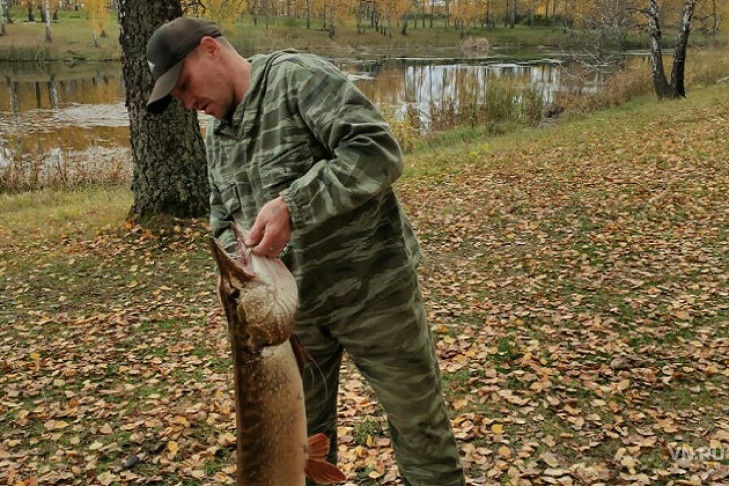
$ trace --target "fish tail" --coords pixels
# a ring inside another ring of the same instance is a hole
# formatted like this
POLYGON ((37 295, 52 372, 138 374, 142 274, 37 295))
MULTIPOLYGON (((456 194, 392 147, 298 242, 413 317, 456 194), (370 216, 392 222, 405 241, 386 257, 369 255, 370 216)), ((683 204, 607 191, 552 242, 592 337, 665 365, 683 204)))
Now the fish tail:
POLYGON ((308 456, 305 468, 305 473, 307 477, 319 483, 326 484, 331 484, 344 481, 346 477, 336 466, 326 461, 325 459, 329 451, 329 438, 324 434, 320 433, 313 436, 308 439, 308 456))

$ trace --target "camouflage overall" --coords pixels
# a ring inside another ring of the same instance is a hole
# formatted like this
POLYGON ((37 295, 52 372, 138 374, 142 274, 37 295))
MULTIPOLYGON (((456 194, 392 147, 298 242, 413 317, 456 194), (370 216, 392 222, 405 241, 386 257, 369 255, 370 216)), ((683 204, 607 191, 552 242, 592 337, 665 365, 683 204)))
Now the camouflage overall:
POLYGON ((465 483, 456 445, 441 392, 440 379, 432 338, 425 320, 416 272, 420 257, 418 242, 391 186, 403 171, 401 152, 389 127, 374 107, 345 76, 329 63, 314 56, 287 51, 252 57, 249 89, 230 122, 216 120, 207 128, 206 139, 211 195, 211 222, 214 235, 228 248, 234 239, 227 223, 234 220, 249 228, 263 204, 281 195, 292 217, 292 240, 284 258, 296 278, 301 297, 297 318, 297 334, 322 373, 305 373, 306 404, 310 434, 325 431, 333 441, 331 459, 336 459, 336 401, 341 353, 345 350, 375 391, 388 416, 390 433, 403 480, 411 486, 461 486, 465 483))

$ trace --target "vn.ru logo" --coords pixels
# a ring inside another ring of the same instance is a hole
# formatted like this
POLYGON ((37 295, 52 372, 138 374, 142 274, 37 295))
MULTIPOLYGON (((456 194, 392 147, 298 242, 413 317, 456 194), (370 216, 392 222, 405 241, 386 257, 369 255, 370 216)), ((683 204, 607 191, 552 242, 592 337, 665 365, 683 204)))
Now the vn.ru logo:
POLYGON ((721 446, 715 447, 701 447, 695 448, 689 445, 684 444, 678 445, 674 445, 668 444, 668 450, 671 457, 674 461, 720 461, 729 458, 729 448, 721 446))

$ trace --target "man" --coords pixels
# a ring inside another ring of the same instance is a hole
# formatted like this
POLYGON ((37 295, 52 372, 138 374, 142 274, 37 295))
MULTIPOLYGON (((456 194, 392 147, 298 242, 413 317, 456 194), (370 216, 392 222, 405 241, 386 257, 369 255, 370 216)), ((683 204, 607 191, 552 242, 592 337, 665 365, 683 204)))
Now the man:
POLYGON ((183 17, 163 25, 150 37, 146 54, 156 82, 147 109, 155 113, 165 109, 171 96, 182 101, 187 109, 196 109, 216 118, 205 131, 211 196, 211 220, 214 236, 232 250, 234 237, 228 223, 236 221, 251 230, 246 244, 258 255, 283 258, 297 279, 300 296, 296 327, 298 336, 316 364, 317 371, 305 374, 306 405, 310 435, 321 432, 329 435, 332 445, 329 461, 336 462, 336 401, 342 353, 345 349, 374 390, 388 417, 390 434, 403 481, 411 486, 463 486, 465 481, 442 393, 433 340, 425 320, 416 271, 420 256, 417 240, 391 186, 404 170, 401 152, 387 122, 344 75, 327 62, 315 56, 286 51, 244 59, 230 46, 215 23, 183 17))

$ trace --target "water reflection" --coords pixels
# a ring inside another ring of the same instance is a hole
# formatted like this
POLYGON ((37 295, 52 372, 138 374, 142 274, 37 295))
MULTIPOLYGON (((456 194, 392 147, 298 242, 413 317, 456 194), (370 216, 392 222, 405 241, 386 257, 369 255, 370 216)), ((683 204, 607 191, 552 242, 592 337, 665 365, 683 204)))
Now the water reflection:
MULTIPOLYGON (((124 86, 120 63, 83 63, 73 66, 58 64, 37 65, 30 63, 0 64, 0 169, 14 162, 43 161, 49 163, 93 157, 96 163, 110 158, 129 157, 129 136, 128 117, 124 104, 124 86)), ((395 113, 403 113, 407 106, 413 106, 425 114, 429 106, 466 99, 478 103, 487 93, 490 81, 497 78, 519 79, 538 88, 547 102, 552 101, 562 82, 562 65, 553 60, 523 63, 488 60, 472 61, 401 59, 387 62, 379 61, 360 62, 349 60, 334 60, 335 64, 348 74, 365 94, 377 104, 395 107, 395 113)), ((595 87, 601 81, 595 78, 595 87)))
POLYGON ((73 67, 60 64, 39 66, 31 63, 0 64, 0 85, 4 79, 5 89, 0 89, 0 168, 6 169, 12 165, 18 170, 44 171, 54 167, 75 167, 85 169, 118 161, 128 152, 129 140, 128 116, 122 100, 124 96, 121 71, 118 63, 90 63, 73 67))
POLYGON ((459 99, 459 92, 465 89, 470 91, 476 103, 482 100, 488 87, 489 79, 506 77, 531 83, 541 91, 547 101, 551 101, 559 88, 562 66, 558 61, 546 59, 535 63, 495 63, 472 65, 460 63, 435 63, 408 65, 406 59, 396 64, 384 64, 356 65, 341 63, 340 68, 349 74, 362 91, 377 103, 392 105, 413 104, 425 107, 431 103, 449 102, 459 99))

